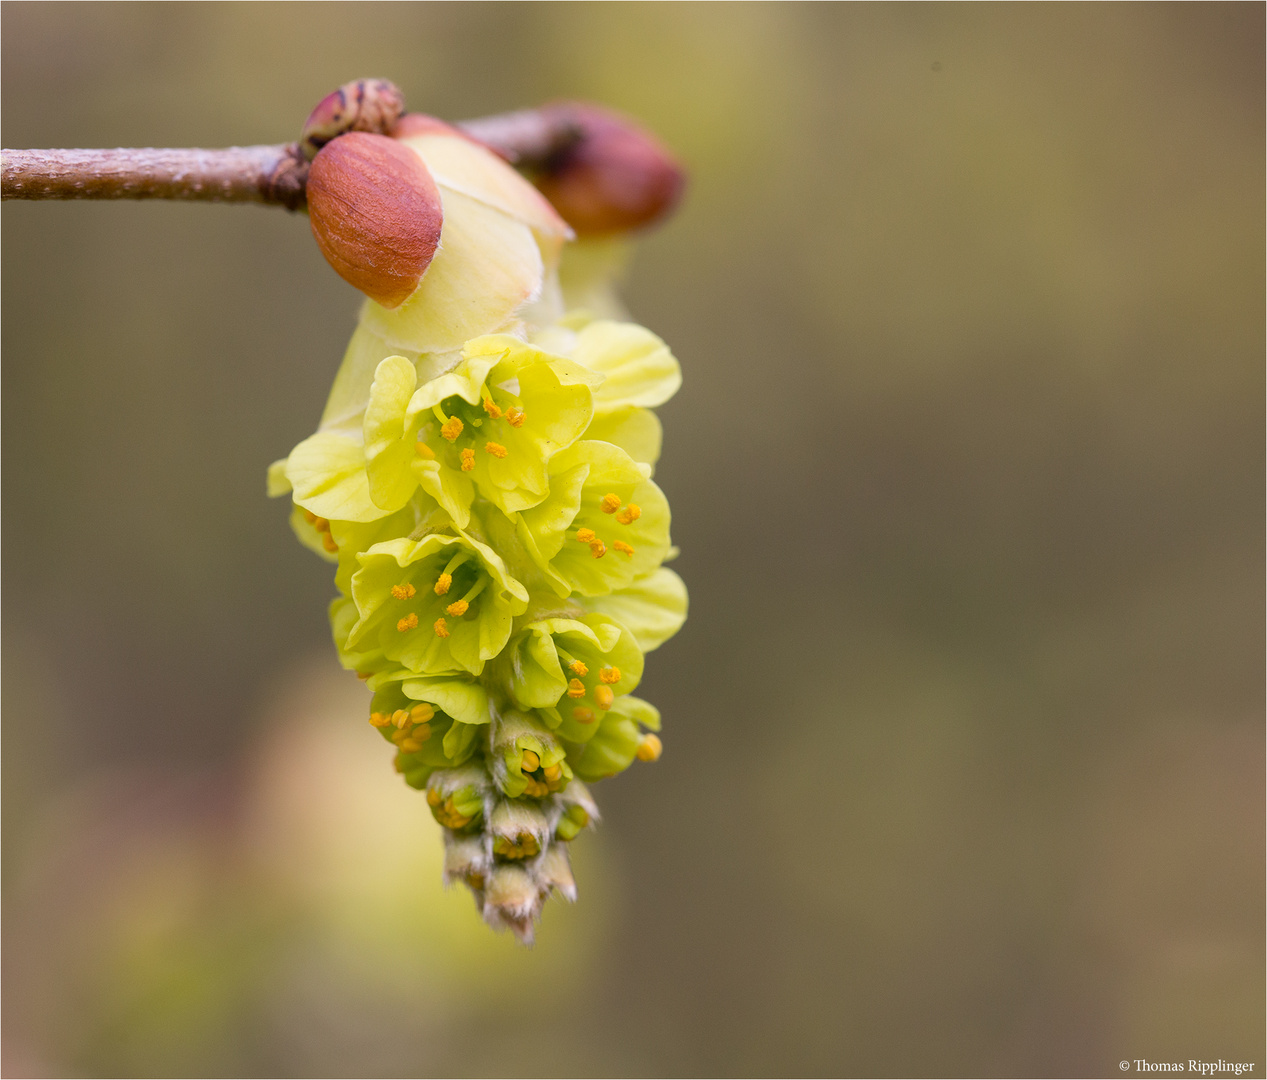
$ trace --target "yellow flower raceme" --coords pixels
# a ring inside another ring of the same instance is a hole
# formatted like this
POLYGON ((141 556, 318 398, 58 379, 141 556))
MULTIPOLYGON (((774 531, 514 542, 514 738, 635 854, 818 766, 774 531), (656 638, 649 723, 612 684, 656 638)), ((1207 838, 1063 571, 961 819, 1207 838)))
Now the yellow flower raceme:
POLYGON ((535 191, 498 159, 456 135, 430 131, 404 140, 425 159, 445 202, 440 248, 413 295, 393 311, 367 300, 317 431, 269 469, 269 494, 292 496, 291 525, 303 544, 336 566, 330 622, 340 661, 373 691, 368 721, 393 748, 395 770, 424 797, 446 837, 445 875, 469 886, 486 921, 528 939, 548 894, 577 895, 566 847, 599 813, 585 784, 660 756, 659 713, 632 694, 643 674, 644 656, 678 631, 688 600, 680 578, 661 564, 671 556, 669 503, 650 475, 660 453, 661 427, 652 411, 681 384, 678 364, 660 338, 631 323, 561 315, 555 270, 567 232, 535 191))

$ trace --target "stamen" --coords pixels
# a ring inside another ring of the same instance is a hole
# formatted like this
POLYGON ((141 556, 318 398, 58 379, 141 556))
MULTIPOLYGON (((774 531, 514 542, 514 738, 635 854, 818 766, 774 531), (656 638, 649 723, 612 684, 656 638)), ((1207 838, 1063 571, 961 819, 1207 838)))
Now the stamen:
POLYGON ((381 728, 385 726, 390 722, 390 718, 385 714, 378 712, 371 712, 369 719, 369 723, 376 728, 381 728))
POLYGON ((518 428, 522 427, 526 419, 526 413, 522 410, 516 407, 512 407, 507 410, 506 418, 512 427, 518 428))
POLYGON ((578 722, 584 724, 592 723, 595 718, 595 713, 591 709, 579 706, 574 708, 572 714, 574 719, 578 722))
POLYGON ((416 593, 416 588, 410 583, 403 583, 403 584, 392 586, 390 590, 391 594, 395 599, 404 600, 412 598, 416 593))
POLYGON ((426 793, 426 800, 429 805, 433 807, 439 806, 443 800, 441 792, 433 788, 429 788, 426 793))
POLYGON ((455 441, 461 434, 464 428, 462 420, 456 416, 447 419, 441 428, 440 433, 445 439, 451 443, 455 441))
POLYGON ((329 531, 322 533, 322 544, 324 549, 332 554, 338 552, 338 545, 333 539, 329 531))
POLYGON ((471 588, 467 592, 461 600, 467 605, 482 593, 489 583, 489 578, 485 576, 481 576, 471 588))
POLYGON ((421 457, 428 460, 434 460, 436 456, 434 451, 424 442, 418 441, 415 445, 416 452, 421 457))
POLYGON ((583 527, 577 530, 576 541, 586 544, 594 542, 597 538, 596 533, 591 529, 583 527))
POLYGON ((411 613, 397 621, 396 625, 398 632, 405 632, 413 629, 418 626, 418 617, 416 613, 411 613))
POLYGON ((312 524, 315 529, 320 532, 329 532, 330 528, 330 524, 328 520, 321 517, 315 517, 312 524))
POLYGON ((632 502, 626 508, 617 515, 616 519, 620 524, 628 525, 639 519, 641 515, 641 508, 632 502))
POLYGON ((501 409, 489 398, 485 398, 483 402, 483 407, 486 413, 493 419, 498 419, 503 415, 501 409))
POLYGON ((432 626, 437 637, 446 638, 450 637, 450 631, 448 630, 446 621, 443 617, 439 617, 432 626))
POLYGON ((604 557, 606 553, 606 547, 602 541, 597 539, 590 544, 591 555, 596 559, 604 557))
POLYGON ((508 450, 502 445, 492 441, 486 442, 484 449, 487 453, 499 459, 504 459, 508 454, 508 450))
POLYGON ((507 837, 498 836, 494 841, 493 849, 494 853, 510 859, 516 859, 535 856, 540 850, 540 845, 535 836, 527 833, 521 833, 514 841, 507 837))
MULTIPOLYGON (((470 558, 470 554, 467 550, 459 548, 458 553, 451 558, 445 567, 441 577, 446 578, 451 582, 451 576, 456 570, 470 558)), ((449 586, 446 584, 445 592, 449 586)))
POLYGON ((469 607, 468 601, 463 600, 458 600, 446 607, 447 614, 456 618, 463 616, 467 611, 469 607))
POLYGON ((613 493, 608 493, 601 498, 599 506, 602 512, 609 514, 615 513, 620 508, 621 502, 619 496, 613 493))
POLYGON ((567 693, 570 698, 576 699, 583 698, 586 693, 586 689, 583 683, 578 679, 574 678, 569 681, 567 693))
POLYGON ((404 740, 399 744, 401 750, 410 753, 415 753, 422 748, 422 742, 411 736, 411 737, 404 740))
POLYGON ((584 677, 588 672, 588 666, 581 661, 573 659, 568 666, 577 676, 584 677))
POLYGON ((368 671, 356 671, 356 677, 363 681, 368 680, 375 673, 368 671))
POLYGON ((636 755, 639 760, 646 762, 656 761, 660 758, 663 748, 660 738, 652 733, 645 733, 637 746, 636 755))
POLYGON ((611 708, 614 700, 614 694, 610 687, 605 685, 601 685, 596 687, 593 693, 593 698, 600 709, 605 711, 611 708))
POLYGON ((605 667, 600 670, 600 681, 605 684, 613 685, 621 681, 622 676, 620 670, 614 666, 605 667))
POLYGON ((523 750, 521 757, 521 767, 524 772, 535 772, 540 766, 540 760, 537 754, 530 750, 523 750))
POLYGON ((403 728, 409 721, 409 712, 403 709, 399 709, 393 712, 391 719, 393 724, 398 728, 403 728))
POLYGON ((634 553, 634 548, 626 542, 619 540, 615 540, 612 545, 615 550, 630 558, 634 553))
POLYGON ((411 733, 411 737, 421 743, 428 741, 432 733, 430 727, 425 723, 421 723, 416 726, 411 733))
POLYGON ((434 587, 434 591, 436 595, 445 595, 450 589, 452 582, 452 578, 450 573, 445 572, 440 575, 434 587))
POLYGON ((435 714, 435 709, 430 703, 421 703, 411 707, 410 714, 412 721, 416 724, 423 724, 431 720, 435 714))
POLYGON ((460 454, 462 471, 469 472, 474 469, 475 461, 475 454, 473 449, 469 448, 464 448, 460 454))
POLYGON ((315 525, 315 523, 318 519, 317 516, 307 509, 303 509, 303 515, 306 521, 311 525, 315 525))

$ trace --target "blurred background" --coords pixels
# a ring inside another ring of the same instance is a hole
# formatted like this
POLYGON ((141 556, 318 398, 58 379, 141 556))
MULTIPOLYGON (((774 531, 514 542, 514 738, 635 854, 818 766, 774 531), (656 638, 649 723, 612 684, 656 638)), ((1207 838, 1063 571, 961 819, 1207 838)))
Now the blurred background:
POLYGON ((1264 5, 7 4, 3 7, 4 146, 220 145, 291 140, 323 94, 358 75, 395 79, 412 107, 455 120, 572 96, 633 112, 683 157, 693 181, 678 217, 646 237, 627 281, 629 307, 680 356, 686 385, 667 407, 661 469, 693 608, 683 633, 650 657, 643 692, 665 713, 665 757, 597 787, 605 823, 574 845, 581 902, 551 902, 531 952, 484 928, 465 892, 441 890, 439 832, 364 720, 364 689, 337 667, 326 624, 330 569, 294 542, 283 503, 264 498, 264 468, 312 431, 353 323, 359 297, 322 262, 304 218, 254 206, 6 203, 3 213, 4 1074, 10 1076, 834 1075, 1119 1075, 1119 1059, 1264 1061, 1263 585, 1264 5))

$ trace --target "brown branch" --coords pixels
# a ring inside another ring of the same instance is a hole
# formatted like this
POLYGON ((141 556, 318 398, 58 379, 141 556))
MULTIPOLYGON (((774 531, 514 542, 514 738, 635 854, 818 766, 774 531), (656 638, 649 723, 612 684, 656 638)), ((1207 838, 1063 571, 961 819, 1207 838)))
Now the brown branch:
POLYGON ((456 127, 501 155, 512 164, 524 168, 543 167, 552 158, 579 140, 585 134, 581 121, 567 106, 554 105, 502 114, 456 123, 456 127))
POLYGON ((253 202, 299 209, 306 203, 304 186, 308 167, 295 144, 216 149, 100 149, 2 150, 2 199, 167 199, 225 202, 253 202))
MULTIPOLYGON (((305 186, 309 167, 297 143, 212 150, 196 149, 126 149, 0 150, 2 199, 165 199, 226 202, 251 202, 302 210, 306 203, 305 186)), ((523 168, 541 164, 577 140, 581 131, 569 114, 547 107, 469 121, 456 126, 523 168)))

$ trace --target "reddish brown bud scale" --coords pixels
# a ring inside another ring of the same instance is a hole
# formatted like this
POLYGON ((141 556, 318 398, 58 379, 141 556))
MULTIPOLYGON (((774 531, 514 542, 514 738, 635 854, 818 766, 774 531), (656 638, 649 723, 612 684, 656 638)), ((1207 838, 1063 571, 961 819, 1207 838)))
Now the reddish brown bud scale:
POLYGON ((685 186, 685 171, 662 144, 628 117, 594 106, 576 103, 560 103, 543 109, 558 125, 574 125, 582 135, 550 160, 534 182, 578 235, 593 235, 626 231, 646 226, 668 215, 679 201, 685 186))
POLYGON ((313 161, 306 186, 312 233, 328 262, 342 278, 388 309, 399 305, 413 293, 430 264, 439 242, 443 218, 440 194, 428 170, 415 152, 387 136, 354 131, 326 143, 313 161))

